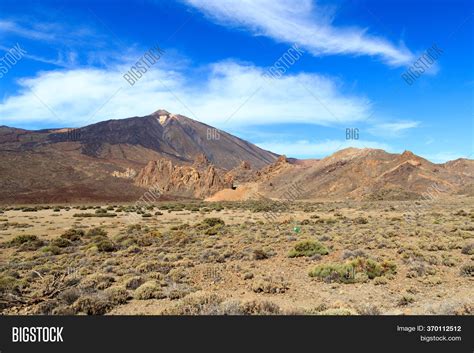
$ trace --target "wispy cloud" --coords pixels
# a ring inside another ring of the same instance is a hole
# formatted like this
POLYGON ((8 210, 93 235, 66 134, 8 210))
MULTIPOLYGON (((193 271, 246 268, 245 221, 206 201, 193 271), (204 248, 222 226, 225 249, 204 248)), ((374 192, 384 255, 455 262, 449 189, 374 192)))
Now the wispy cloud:
MULTIPOLYGON (((48 64, 54 65, 59 67, 70 68, 74 67, 77 63, 76 59, 77 57, 77 53, 72 51, 66 54, 58 53, 56 59, 47 58, 40 56, 32 54, 24 54, 24 57, 28 59, 43 63, 48 64)), ((5 47, 7 46, 0 45, 0 50, 7 51, 11 48, 5 47)))
POLYGON ((380 123, 376 123, 370 128, 368 130, 372 135, 384 137, 398 137, 403 135, 403 133, 410 129, 418 127, 420 123, 419 121, 409 121, 405 120, 405 121, 390 122, 380 123))
POLYGON ((0 30, 2 33, 2 37, 13 36, 17 38, 23 38, 29 40, 60 43, 65 45, 78 44, 85 44, 90 45, 90 40, 94 39, 96 40, 105 41, 106 37, 100 34, 89 26, 78 26, 66 23, 54 22, 44 22, 36 21, 24 22, 8 19, 0 19, 0 30))
POLYGON ((56 31, 60 29, 58 26, 47 26, 43 25, 35 27, 24 26, 14 21, 10 20, 0 20, 0 32, 2 32, 4 37, 8 34, 34 40, 49 41, 55 40, 57 36, 56 31))
MULTIPOLYGON (((43 63, 65 68, 70 68, 77 67, 83 60, 85 64, 89 64, 86 60, 90 57, 106 53, 109 61, 116 61, 111 59, 119 55, 117 51, 105 35, 101 34, 91 26, 86 26, 57 22, 25 21, 6 19, 0 19, 0 38, 2 42, 0 46, 0 50, 8 50, 8 42, 14 43, 19 42, 27 49, 28 54, 24 56, 28 59, 43 63), (39 55, 32 48, 38 50, 39 44, 43 49, 39 55), (95 43, 92 47, 90 43, 95 43)), ((130 51, 130 47, 121 51, 121 55, 125 55, 130 51)))
POLYGON ((187 4, 201 11, 212 20, 222 25, 246 29, 257 35, 263 35, 281 42, 296 43, 316 56, 340 54, 363 55, 378 57, 388 64, 394 66, 399 66, 410 64, 415 56, 402 44, 397 46, 383 38, 372 35, 365 29, 354 27, 338 27, 333 24, 333 12, 330 8, 322 6, 311 0, 301 0, 296 2, 289 0, 182 0, 187 4))

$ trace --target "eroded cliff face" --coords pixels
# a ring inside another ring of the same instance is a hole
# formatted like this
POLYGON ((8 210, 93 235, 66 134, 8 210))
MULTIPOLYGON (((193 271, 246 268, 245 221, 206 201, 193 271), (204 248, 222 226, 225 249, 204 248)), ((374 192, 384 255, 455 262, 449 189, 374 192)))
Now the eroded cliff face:
POLYGON ((152 186, 164 194, 172 196, 203 198, 213 194, 222 189, 232 187, 233 180, 232 176, 227 175, 213 165, 203 156, 198 156, 195 163, 192 166, 188 165, 174 165, 170 160, 162 159, 150 161, 138 174, 134 182, 139 186, 150 187, 152 186))

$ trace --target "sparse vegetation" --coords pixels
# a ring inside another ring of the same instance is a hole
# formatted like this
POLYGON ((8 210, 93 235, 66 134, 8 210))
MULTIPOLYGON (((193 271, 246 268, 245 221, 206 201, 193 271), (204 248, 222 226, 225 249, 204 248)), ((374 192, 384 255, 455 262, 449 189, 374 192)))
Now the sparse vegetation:
POLYGON ((2 309, 5 314, 19 313, 61 315, 87 314, 92 315, 142 313, 147 314, 199 314, 257 315, 261 314, 374 315, 393 313, 434 313, 467 314, 472 313, 469 299, 474 272, 472 242, 474 228, 469 223, 473 211, 458 203, 432 204, 417 215, 416 225, 408 223, 399 213, 407 208, 406 203, 373 201, 360 203, 345 202, 289 203, 280 212, 278 222, 274 223, 264 218, 265 210, 278 209, 277 203, 262 201, 208 203, 199 201, 169 202, 138 208, 132 205, 33 206, 37 211, 24 211, 26 207, 4 207, 0 217, 1 255, 4 260, 0 269, 0 291, 2 295, 2 309), (138 216, 136 225, 126 223, 129 219, 124 212, 135 212, 138 216), (90 217, 72 217, 76 210, 94 215, 90 217), (96 217, 115 212, 117 217, 96 217), (159 212, 161 217, 147 217, 159 212), (400 293, 385 296, 380 293, 400 293))
POLYGON ((466 245, 462 248, 461 253, 467 255, 474 255, 474 243, 471 243, 466 245))
POLYGON ((134 295, 135 298, 140 300, 155 299, 160 299, 165 297, 165 296, 160 286, 154 281, 148 281, 140 286, 135 290, 134 295))
POLYGON ((38 237, 35 235, 18 235, 10 241, 10 245, 13 246, 17 246, 21 245, 25 243, 34 242, 38 240, 38 237))
POLYGON ((310 240, 300 242, 293 247, 295 248, 291 250, 288 255, 290 258, 295 257, 305 256, 309 257, 317 254, 320 255, 327 255, 329 252, 327 248, 318 242, 310 240))
POLYGON ((357 259, 344 263, 334 263, 317 265, 309 274, 311 277, 315 277, 327 282, 335 282, 348 283, 363 282, 367 279, 373 279, 388 274, 392 274, 396 273, 396 264, 385 262, 381 264, 369 259, 357 258, 357 259))
POLYGON ((81 229, 77 229, 71 228, 63 233, 60 237, 71 241, 75 241, 80 240, 83 236, 84 238, 85 232, 81 229))
POLYGON ((461 276, 469 277, 473 277, 474 275, 474 264, 468 264, 461 266, 460 271, 461 276))
POLYGON ((81 218, 96 217, 115 217, 118 215, 115 213, 107 213, 107 211, 106 210, 102 210, 106 212, 104 212, 94 213, 79 213, 73 214, 73 217, 81 218))

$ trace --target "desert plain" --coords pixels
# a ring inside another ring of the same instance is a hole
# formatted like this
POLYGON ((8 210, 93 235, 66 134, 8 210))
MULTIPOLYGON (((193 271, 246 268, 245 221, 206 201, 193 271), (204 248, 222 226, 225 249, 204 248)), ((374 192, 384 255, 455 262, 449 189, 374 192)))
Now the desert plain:
POLYGON ((439 200, 399 201, 352 201, 290 202, 263 200, 232 202, 178 201, 154 203, 141 207, 128 204, 43 205, 2 206, 0 213, 0 306, 2 314, 106 315, 175 315, 254 314, 303 315, 472 314, 474 301, 474 198, 458 196, 439 200))

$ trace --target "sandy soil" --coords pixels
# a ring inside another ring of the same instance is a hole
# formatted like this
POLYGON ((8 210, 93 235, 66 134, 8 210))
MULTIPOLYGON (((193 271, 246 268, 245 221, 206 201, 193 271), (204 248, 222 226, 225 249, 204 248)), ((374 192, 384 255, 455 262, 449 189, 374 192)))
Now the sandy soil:
POLYGON ((312 202, 287 204, 251 202, 233 203, 158 204, 146 211, 151 217, 131 217, 120 205, 110 206, 107 213, 118 214, 114 217, 74 217, 79 213, 96 214, 96 209, 78 210, 79 206, 54 212, 52 208, 28 212, 5 208, 0 217, 2 313, 11 314, 181 314, 185 313, 212 314, 232 313, 245 314, 473 314, 474 212, 473 199, 461 198, 421 204, 414 208, 413 202, 312 202), (346 264, 357 259, 360 263, 393 264, 397 269, 368 279, 363 271, 347 283, 336 277, 310 277, 309 272, 318 266, 346 264), (290 252, 303 241, 323 246, 329 254, 289 257, 290 252), (59 242, 70 229, 83 230, 77 237, 67 242, 59 242), (97 226, 107 234, 95 234, 97 226), (270 212, 277 222, 268 222, 270 212), (25 237, 21 235, 36 235, 36 239, 25 237))

